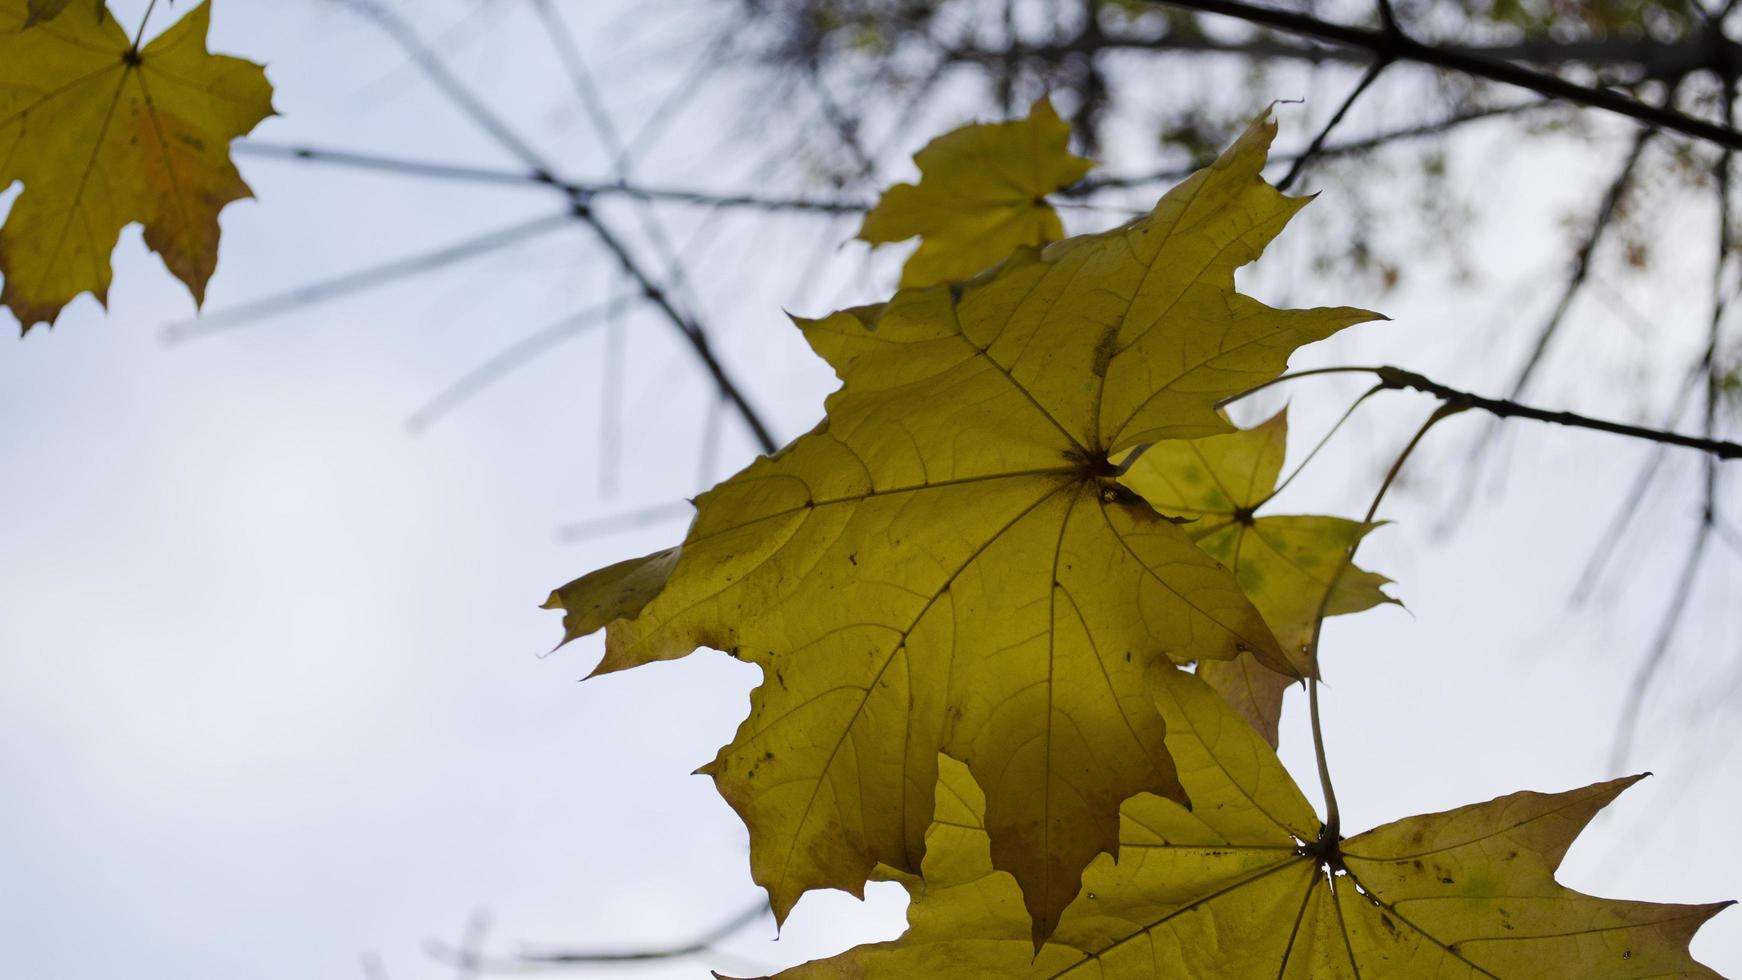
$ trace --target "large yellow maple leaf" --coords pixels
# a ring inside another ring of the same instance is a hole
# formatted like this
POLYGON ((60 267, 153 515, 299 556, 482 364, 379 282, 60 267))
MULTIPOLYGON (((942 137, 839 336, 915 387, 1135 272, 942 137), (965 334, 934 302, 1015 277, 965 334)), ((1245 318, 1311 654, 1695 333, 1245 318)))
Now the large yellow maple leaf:
MULTIPOLYGON (((1376 525, 1329 516, 1256 516, 1274 495, 1286 451, 1288 424, 1286 410, 1252 428, 1210 438, 1159 443, 1140 456, 1119 479, 1163 514, 1190 518, 1185 530, 1204 550, 1233 570, 1235 577, 1284 648, 1308 656, 1320 616, 1358 612, 1396 600, 1384 593, 1385 577, 1347 564, 1350 551, 1376 525)), ((1248 653, 1230 660, 1204 662, 1197 675, 1217 691, 1274 746, 1285 692, 1298 678, 1268 668, 1248 653)))
POLYGON ((90 3, 54 4, 0 0, 0 188, 19 180, 24 186, 0 232, 0 304, 10 308, 24 329, 54 319, 66 304, 83 291, 105 301, 112 274, 109 257, 125 225, 143 222, 145 241, 200 301, 214 268, 219 236, 218 213, 225 205, 251 193, 229 159, 229 143, 272 113, 270 88, 259 65, 205 51, 210 8, 202 3, 140 50, 104 8, 90 3))
POLYGON ((1150 664, 1254 656, 1285 674, 1308 668, 1282 651, 1229 572, 1118 480, 1112 459, 1151 441, 1226 432, 1216 401, 1276 376, 1296 347, 1375 316, 1357 309, 1275 310, 1234 291, 1233 270, 1253 259, 1305 201, 1283 196, 1259 177, 1275 125, 1260 119, 1221 159, 1164 196, 1151 214, 1111 231, 1018 253, 994 272, 963 286, 904 290, 889 302, 798 324, 843 380, 816 429, 697 498, 698 513, 681 548, 603 569, 555 592, 569 639, 608 626, 603 672, 681 656, 706 645, 762 666, 765 678, 737 735, 705 769, 750 828, 752 870, 782 917, 805 890, 830 886, 858 893, 877 864, 918 871, 932 821, 939 750, 967 763, 986 792, 993 861, 1020 881, 1037 940, 1050 933, 1091 858, 1117 846, 1119 804, 1143 790, 1184 799, 1143 679, 1150 664))
POLYGON ((1192 808, 1145 794, 1124 806, 1118 862, 1102 856, 1085 872, 1083 893, 1065 912, 1053 939, 1035 953, 1017 884, 989 859, 984 799, 965 768, 947 759, 941 763, 938 818, 929 835, 923 886, 910 880, 909 930, 901 937, 784 971, 779 980, 1173 980, 1398 980, 1717 977, 1689 956, 1687 944, 1701 924, 1731 903, 1677 905, 1611 900, 1581 894, 1556 883, 1553 875, 1576 836, 1597 812, 1640 776, 1553 794, 1523 792, 1441 813, 1410 817, 1345 840, 1333 841, 1269 746, 1202 682, 1181 670, 1157 670, 1154 691, 1192 808))

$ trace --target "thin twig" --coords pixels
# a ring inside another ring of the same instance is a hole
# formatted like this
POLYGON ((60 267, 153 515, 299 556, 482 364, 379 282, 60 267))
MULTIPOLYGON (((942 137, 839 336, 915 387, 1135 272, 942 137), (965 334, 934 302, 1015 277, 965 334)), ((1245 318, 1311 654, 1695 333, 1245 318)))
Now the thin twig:
POLYGON ((1697 578, 1707 544, 1711 537, 1711 524, 1702 521, 1698 527, 1651 647, 1636 672, 1617 726, 1617 734, 1611 758, 1611 769, 1618 772, 1626 765, 1642 707, 1651 684, 1666 658, 1697 578))
MULTIPOLYGON (((1619 770, 1629 756, 1646 696, 1661 669, 1665 665, 1686 606, 1698 580, 1702 560, 1718 520, 1720 470, 1714 457, 1705 459, 1701 520, 1652 647, 1639 665, 1619 722, 1613 754, 1613 766, 1619 770)), ((1706 395, 1701 431, 1709 438, 1716 432, 1720 383, 1717 357, 1726 305, 1725 277, 1732 252, 1730 223, 1732 150, 1724 150, 1715 167, 1717 230, 1712 293, 1712 309, 1708 324, 1708 340, 1702 361, 1705 367, 1706 395)), ((1736 103, 1735 79, 1727 77, 1725 89, 1725 116, 1734 122, 1736 103)))
POLYGON ((559 542, 568 543, 629 531, 636 528, 692 516, 695 512, 694 504, 687 500, 665 502, 625 513, 567 524, 557 528, 556 535, 559 542))
MULTIPOLYGON (((1661 463, 1670 446, 1657 444, 1642 462, 1633 482, 1604 531, 1596 539, 1597 543, 1568 599, 1574 605, 1582 604, 1595 588, 1607 563, 1616 551, 1625 529, 1637 515, 1650 487, 1662 469, 1661 463)), ((1703 361, 1695 364, 1672 407, 1663 415, 1662 429, 1668 429, 1680 418, 1703 373, 1703 361)))
POLYGON ((1388 33, 1399 35, 1403 33, 1394 9, 1390 0, 1377 0, 1376 5, 1382 26, 1388 33))
POLYGON ((1341 46, 1367 50, 1373 57, 1415 62, 1500 83, 1519 86, 1562 101, 1624 115, 1658 127, 1731 148, 1742 148, 1742 133, 1729 126, 1700 119, 1665 106, 1655 106, 1613 90, 1582 85, 1521 65, 1455 49, 1437 47, 1388 31, 1338 24, 1307 14, 1232 0, 1146 0, 1150 5, 1181 8, 1231 17, 1291 34, 1341 46))
POLYGON ((1299 461, 1288 475, 1276 484, 1272 491, 1251 505, 1248 510, 1256 511, 1282 493, 1330 441, 1361 405, 1374 395, 1389 389, 1384 384, 1376 384, 1357 398, 1325 433, 1307 454, 1299 461))
POLYGON ((161 334, 165 341, 177 342, 242 326, 273 316, 384 285, 461 262, 571 225, 573 219, 565 212, 520 222, 479 234, 445 246, 298 287, 232 307, 168 325, 161 334))
MULTIPOLYGON (((732 404, 763 451, 771 453, 780 445, 714 352, 705 329, 695 319, 678 311, 665 292, 640 265, 621 240, 592 210, 590 195, 564 189, 570 203, 570 214, 591 230, 635 283, 645 299, 659 311, 688 344, 721 393, 732 404)), ((471 119, 524 164, 559 190, 553 167, 464 85, 423 43, 414 30, 392 10, 373 0, 334 0, 366 17, 400 46, 425 76, 471 119)))
POLYGON ((766 901, 758 901, 689 942, 659 949, 618 951, 586 950, 553 950, 522 954, 519 958, 522 962, 532 964, 620 963, 676 958, 705 952, 718 943, 770 914, 766 901))
POLYGON ((1571 305, 1588 278, 1593 255, 1601 243, 1627 193, 1644 152, 1656 131, 1648 127, 1638 131, 1621 165, 1606 190, 1586 236, 1575 252, 1573 266, 1557 303, 1547 319, 1539 330, 1531 351, 1509 385, 1507 397, 1516 398, 1522 394, 1542 362, 1559 330, 1571 305))
POLYGON ((1574 413, 1539 409, 1508 400, 1489 398, 1451 388, 1414 373, 1388 367, 1380 369, 1380 377, 1392 388, 1408 388, 1436 396, 1446 403, 1477 409, 1505 418, 1523 418, 1701 450, 1723 460, 1742 458, 1742 444, 1703 437, 1698 437, 1588 417, 1574 413))
POLYGON ((1340 366, 1315 369, 1286 374, 1222 401, 1218 405, 1227 405, 1279 383, 1317 375, 1360 373, 1378 376, 1382 387, 1397 390, 1409 389, 1432 395, 1449 405, 1479 410, 1504 418, 1522 418, 1620 435, 1655 442, 1697 449, 1724 460, 1742 458, 1742 444, 1598 419, 1569 412, 1540 409, 1504 399, 1489 398, 1443 385, 1417 373, 1390 366, 1340 366))
MULTIPOLYGON (((584 110, 598 139, 603 143, 610 159, 611 176, 622 186, 631 181, 631 162, 625 145, 596 86, 579 48, 566 24, 550 0, 532 0, 532 4, 584 110)), ((643 231, 666 267, 666 278, 672 288, 687 291, 689 277, 658 216, 645 198, 636 198, 636 213, 643 231)), ((689 295, 689 304, 693 309, 700 304, 692 291, 689 295)))
POLYGON ((456 971, 455 980, 477 980, 481 970, 483 951, 490 925, 488 913, 482 910, 477 910, 470 917, 464 931, 461 945, 456 951, 456 971))
MULTIPOLYGON (((544 972, 555 969, 613 964, 645 963, 684 958, 710 952, 714 946, 769 914, 765 900, 749 907, 693 940, 664 947, 636 950, 571 950, 557 949, 523 953, 513 957, 474 957, 471 962, 478 971, 492 973, 515 973, 544 972)), ((463 962, 461 950, 433 944, 426 950, 433 959, 455 965, 463 962)))
POLYGON ((564 317, 511 344, 453 382, 408 416, 405 423, 406 429, 416 435, 425 432, 444 416, 538 356, 603 320, 616 315, 629 305, 631 298, 619 297, 608 302, 564 317))
MULTIPOLYGON (((1593 256, 1603 240, 1631 184, 1644 151, 1657 130, 1642 127, 1637 132, 1628 152, 1604 193, 1585 237, 1574 253, 1574 261, 1556 304, 1538 329, 1533 345, 1507 388, 1506 397, 1514 400, 1524 393, 1537 370, 1544 362, 1573 304, 1588 281, 1593 256)), ((1442 526, 1456 525, 1473 502, 1490 452, 1497 443, 1498 420, 1492 420, 1481 431, 1471 445, 1467 462, 1462 468, 1462 487, 1452 498, 1455 502, 1442 517, 1442 526)))
POLYGON ((560 178, 533 169, 517 170, 411 159, 389 155, 309 145, 289 145, 251 139, 237 140, 232 149, 242 155, 344 167, 408 176, 556 190, 565 194, 590 198, 623 197, 654 202, 667 202, 709 208, 735 208, 780 212, 807 212, 825 214, 857 214, 870 209, 870 202, 857 200, 717 193, 693 189, 650 186, 624 181, 579 181, 560 178))
POLYGON ((1389 58, 1381 58, 1372 63, 1345 99, 1307 146, 1296 158, 1285 176, 1275 185, 1278 190, 1286 191, 1300 175, 1317 154, 1321 152, 1325 140, 1356 102, 1387 67, 1392 63, 1389 58))
MULTIPOLYGON (((1558 105, 1553 100, 1539 99, 1503 106, 1487 107, 1453 115, 1438 121, 1384 131, 1368 137, 1324 146, 1315 154, 1320 160, 1368 152, 1389 144, 1440 135, 1466 124, 1493 118, 1543 110, 1558 105)), ((1066 193, 1079 197, 1105 188, 1125 188, 1180 180, 1212 162, 1214 158, 1206 158, 1187 165, 1141 175, 1123 175, 1091 176, 1068 189, 1066 193)), ((1277 154, 1271 157, 1271 163, 1294 162, 1302 156, 1302 152, 1277 154)))

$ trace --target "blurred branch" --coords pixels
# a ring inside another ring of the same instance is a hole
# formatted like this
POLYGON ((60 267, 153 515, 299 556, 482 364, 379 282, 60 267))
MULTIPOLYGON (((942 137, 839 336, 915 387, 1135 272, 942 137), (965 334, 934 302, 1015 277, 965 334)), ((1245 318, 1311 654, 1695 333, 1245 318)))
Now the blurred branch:
MULTIPOLYGON (((1187 9, 1230 17, 1302 37, 1368 52, 1370 58, 1413 62, 1492 81, 1522 87, 1559 100, 1624 115, 1652 125, 1731 148, 1742 147, 1742 134, 1728 125, 1703 120, 1665 106, 1654 106, 1614 90, 1583 85, 1485 53, 1422 43, 1400 33, 1333 23, 1308 14, 1232 0, 1145 0, 1149 5, 1187 9)), ((1720 48, 1718 69, 1736 59, 1733 45, 1720 48)), ((1714 47, 1709 39, 1700 42, 1708 52, 1714 47)))
MULTIPOLYGON (((1597 546, 1589 557, 1569 600, 1574 605, 1582 604, 1595 588, 1609 560, 1615 552, 1627 527, 1637 515, 1649 489, 1662 469, 1661 462, 1669 447, 1659 443, 1643 460, 1630 487, 1603 533, 1597 537, 1597 546)), ((1695 391, 1704 371, 1704 362, 1695 362, 1675 401, 1663 417, 1661 428, 1669 428, 1682 415, 1688 399, 1695 391)))
POLYGON ((481 971, 482 961, 482 951, 486 941, 490 923, 488 914, 482 910, 477 910, 469 919, 463 934, 461 946, 455 950, 456 980, 476 980, 481 971))
POLYGON ((1697 579, 1706 547, 1711 537, 1712 524, 1703 521, 1697 529, 1679 575, 1670 594, 1670 599, 1651 647, 1636 672, 1617 726, 1617 734, 1611 758, 1611 768, 1625 767, 1631 750, 1641 710, 1651 683, 1666 658, 1697 579))
MULTIPOLYGON (((1544 361, 1574 302, 1588 281, 1593 255, 1605 237, 1631 185, 1644 152, 1657 130, 1647 127, 1638 130, 1628 152, 1604 193, 1585 237, 1574 253, 1573 263, 1556 304, 1539 328, 1531 350, 1509 384, 1506 396, 1514 399, 1523 394, 1536 371, 1544 361)), ((1497 425, 1496 421, 1484 427, 1472 445, 1467 462, 1462 468, 1462 488, 1442 520, 1442 528, 1457 524, 1474 500, 1488 454, 1496 444, 1497 425)))
POLYGON ((1601 243, 1630 187, 1642 156, 1657 130, 1645 128, 1638 131, 1625 158, 1606 190, 1586 236, 1575 252, 1572 268, 1555 307, 1540 329, 1531 351, 1508 388, 1508 397, 1515 398, 1522 394, 1545 356, 1558 332, 1573 301, 1588 279, 1593 254, 1601 243))
POLYGON ((554 176, 555 170, 536 150, 517 136, 506 123, 467 88, 421 41, 415 31, 393 10, 374 0, 333 0, 368 19, 400 46, 424 75, 483 130, 545 182, 564 191, 573 217, 586 226, 616 259, 627 276, 637 284, 643 296, 682 336, 724 397, 734 407, 763 451, 773 453, 779 444, 714 351, 706 331, 697 320, 678 311, 665 292, 639 264, 620 238, 592 211, 591 196, 580 190, 561 187, 554 176))
POLYGON ((496 168, 409 159, 386 155, 306 145, 291 145, 246 139, 235 142, 234 149, 239 155, 322 164, 403 175, 513 186, 551 188, 573 197, 604 198, 619 196, 653 202, 669 202, 712 208, 741 208, 766 211, 793 211, 831 214, 860 213, 870 208, 869 202, 799 197, 774 197, 749 194, 719 194, 696 190, 644 186, 624 181, 585 182, 558 178, 545 171, 496 168))
POLYGON ((706 952, 718 943, 742 930, 770 913, 766 901, 758 901, 690 942, 660 949, 620 951, 578 950, 554 950, 523 954, 518 958, 523 963, 541 965, 565 965, 599 963, 618 963, 677 958, 706 952))
MULTIPOLYGON (((1543 110, 1557 105, 1553 100, 1541 99, 1508 105, 1475 109, 1432 122, 1387 131, 1368 137, 1323 146, 1314 154, 1317 158, 1326 159, 1368 152, 1392 143, 1440 135, 1469 123, 1493 118, 1543 110)), ((1106 188, 1123 188, 1182 179, 1212 161, 1206 158, 1188 165, 1141 175, 1123 175, 1091 176, 1068 189, 1067 193, 1078 197, 1106 188)), ((1305 154, 1301 152, 1275 155, 1270 159, 1272 163, 1293 162, 1305 154)))
MULTIPOLYGON (((1150 37, 1104 35, 1098 39, 1076 38, 1061 42, 1030 44, 1015 42, 998 49, 964 46, 945 49, 947 58, 982 63, 989 68, 1026 60, 1052 63, 1067 55, 1087 51, 1163 51, 1186 54, 1235 55, 1258 61, 1277 60, 1360 65, 1371 62, 1374 41, 1387 33, 1315 22, 1331 29, 1359 32, 1363 37, 1345 41, 1319 36, 1308 31, 1280 28, 1286 32, 1334 42, 1337 46, 1297 43, 1266 35, 1234 40, 1176 32, 1150 37)), ((1742 47, 1727 41, 1718 46, 1702 36, 1676 41, 1623 38, 1560 40, 1543 36, 1515 43, 1486 46, 1447 45, 1433 49, 1440 54, 1488 64, 1517 62, 1546 67, 1588 66, 1627 70, 1641 80, 1672 80, 1697 70, 1717 68, 1723 59, 1742 59, 1742 47)), ((1149 0, 1153 4, 1185 7, 1257 21, 1253 17, 1185 0, 1149 0)), ((1236 6, 1264 13, 1286 13, 1240 3, 1236 6)), ((1488 75, 1459 66, 1439 65, 1472 74, 1488 75)))
MULTIPOLYGON (((1613 760, 1617 766, 1624 764, 1630 751, 1646 696, 1667 657, 1687 604, 1697 580, 1706 549, 1718 522, 1720 472, 1715 458, 1705 460, 1701 519, 1684 565, 1659 628, 1655 642, 1637 670, 1618 727, 1613 760)), ((1717 361, 1726 307, 1725 278, 1733 251, 1731 221, 1733 153, 1726 148, 1714 168, 1717 229, 1712 291, 1712 306, 1705 349, 1702 356, 1706 385, 1702 431, 1709 439, 1716 431, 1722 378, 1717 361)), ((1735 75, 1727 75, 1724 93, 1725 118, 1734 122, 1737 96, 1735 75)))
POLYGON ((558 528, 556 534, 559 541, 567 543, 624 532, 641 527, 692 516, 696 510, 694 504, 686 499, 661 503, 629 512, 567 524, 558 528))
POLYGON ((766 901, 758 902, 690 941, 666 947, 638 950, 576 950, 558 949, 520 954, 512 957, 491 957, 469 954, 466 950, 431 943, 426 950, 432 958, 450 965, 469 966, 478 972, 493 973, 524 973, 612 964, 625 964, 677 959, 707 953, 717 944, 769 914, 766 901))
POLYGON ((560 319, 511 344, 439 392, 406 419, 405 427, 414 434, 421 434, 447 414, 540 355, 601 321, 616 315, 629 305, 630 298, 619 298, 560 319))
POLYGON ((163 339, 175 342, 225 330, 425 273, 515 244, 570 224, 572 218, 566 213, 558 213, 492 230, 437 249, 394 260, 255 300, 224 310, 171 324, 163 330, 163 339))

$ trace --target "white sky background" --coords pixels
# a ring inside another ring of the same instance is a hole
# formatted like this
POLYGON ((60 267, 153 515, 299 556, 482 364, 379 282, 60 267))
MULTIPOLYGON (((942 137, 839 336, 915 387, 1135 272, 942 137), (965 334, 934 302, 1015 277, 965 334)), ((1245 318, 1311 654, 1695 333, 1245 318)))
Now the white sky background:
MULTIPOLYGON (((741 824, 694 769, 730 738, 756 672, 714 653, 579 684, 600 650, 596 637, 539 660, 560 633, 557 614, 535 608, 550 588, 585 570, 674 542, 682 520, 562 544, 557 527, 695 493, 709 386, 663 322, 639 311, 622 319, 622 449, 614 496, 599 489, 605 328, 594 327, 416 437, 403 424, 430 397, 512 340, 612 295, 615 268, 579 225, 439 273, 183 344, 165 345, 160 328, 192 313, 188 297, 129 230, 118 253, 108 316, 89 297, 0 356, 0 785, 0 941, 7 975, 34 978, 363 977, 359 955, 374 950, 394 980, 454 975, 423 952, 426 939, 456 940, 473 909, 490 910, 492 953, 532 944, 635 948, 683 942, 754 901, 741 824)), ((1434 432, 1361 560, 1394 578, 1411 612, 1373 611, 1327 630, 1326 736, 1346 824, 1351 830, 1522 789, 1561 790, 1607 777, 1612 724, 1698 517, 1692 453, 1666 457, 1676 480, 1621 551, 1628 572, 1578 610, 1564 598, 1646 449, 1601 435, 1509 422, 1503 493, 1492 482, 1449 536, 1435 531, 1478 421, 1464 417, 1434 432)), ((1454 286, 1430 267, 1389 297, 1312 277, 1309 259, 1336 227, 1337 183, 1309 176, 1325 193, 1242 284, 1267 301, 1369 304, 1396 318, 1297 358, 1301 364, 1391 362, 1495 392, 1559 284, 1564 207, 1592 199, 1627 137, 1623 126, 1591 146, 1544 143, 1521 155, 1477 135, 1454 172, 1481 206, 1471 259, 1484 278, 1454 286)), ((1654 770, 1576 845, 1561 880, 1603 895, 1690 903, 1742 896, 1736 705, 1742 634, 1737 555, 1717 543, 1630 768, 1654 770)), ((558 209, 548 193, 327 169, 247 157, 240 163, 260 200, 231 206, 208 312, 558 209)), ((326 4, 217 2, 213 48, 267 63, 280 111, 256 136, 491 165, 514 164, 440 100, 372 27, 326 4)), ((851 220, 740 216, 722 224, 689 265, 705 322, 784 440, 810 428, 834 380, 781 315, 875 299, 893 280, 893 256, 867 265, 851 220)), ((1535 402, 1631 418, 1650 409, 1705 329, 1711 214, 1687 206, 1684 234, 1632 294, 1651 322, 1638 329, 1588 303, 1569 326, 1579 364, 1538 389, 1535 402)), ((495 107, 576 176, 605 177, 608 165, 524 6, 401 3, 495 107)), ((637 167, 648 184, 800 191, 803 160, 778 151, 812 107, 797 98, 756 106, 756 74, 720 74, 637 167)), ((564 5, 619 124, 632 132, 680 78, 719 24, 701 1, 564 5)), ((619 969, 624 976, 681 977, 772 969, 900 931, 900 890, 882 885, 865 907, 840 894, 807 896, 776 943, 766 921, 736 936, 719 956, 619 969)), ((1359 514, 1391 455, 1430 404, 1395 393, 1364 410, 1276 510, 1359 514)), ((1303 143, 1348 82, 1333 74, 1320 86, 1281 82, 1283 145, 1303 143)), ((1329 380, 1290 387, 1300 451, 1358 388, 1329 380)), ((1719 972, 1742 973, 1742 913, 1729 911, 1703 930, 1694 951, 1719 972)), ((912 175, 902 158, 965 111, 946 102, 898 142, 888 177, 912 175)), ((1290 701, 1284 759, 1316 795, 1303 709, 1290 701)), ((724 418, 714 479, 749 461, 754 445, 724 418)), ((1350 122, 1352 133, 1409 107, 1383 84, 1350 122)), ((634 210, 612 201, 601 213, 641 244, 634 210)), ((695 210, 663 208, 677 241, 699 225, 695 210)), ((1075 228, 1099 227, 1117 216, 1072 212, 1075 228)), ((1400 202, 1394 222, 1406 240, 1412 212, 1400 202)), ((127 24, 144 6, 114 4, 127 24)))

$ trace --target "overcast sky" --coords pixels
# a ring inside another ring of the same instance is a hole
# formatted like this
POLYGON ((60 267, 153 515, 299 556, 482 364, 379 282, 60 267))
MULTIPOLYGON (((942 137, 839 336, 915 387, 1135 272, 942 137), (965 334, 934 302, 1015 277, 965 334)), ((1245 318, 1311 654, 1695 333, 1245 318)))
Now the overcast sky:
MULTIPOLYGON (((432 397, 510 343, 618 294, 613 264, 580 227, 568 224, 513 247, 398 284, 171 344, 163 329, 192 315, 191 300, 131 230, 123 236, 108 313, 87 297, 0 356, 0 664, 0 939, 7 975, 36 978, 351 977, 451 977, 425 941, 457 942, 474 911, 487 910, 492 954, 559 945, 632 948, 683 943, 756 901, 741 824, 694 769, 731 737, 756 671, 712 652, 580 684, 601 650, 596 636, 543 659, 560 632, 557 614, 536 608, 551 588, 591 568, 675 542, 682 515, 574 539, 559 528, 681 499, 748 462, 755 446, 731 417, 713 418, 707 382, 661 320, 639 309, 599 322, 422 431, 406 424, 432 397)), ((1443 425, 1388 505, 1362 563, 1395 578, 1406 605, 1339 621, 1326 631, 1328 752, 1349 829, 1528 789, 1556 791, 1607 778, 1613 722, 1698 516, 1691 453, 1664 457, 1674 486, 1619 551, 1624 573, 1577 609, 1566 596, 1647 447, 1516 422, 1467 517, 1445 529, 1446 488, 1462 484, 1463 449, 1481 424, 1466 417, 1443 425)), ((1545 143, 1529 155, 1502 153, 1500 131, 1473 136, 1454 173, 1480 201, 1472 283, 1455 283, 1430 264, 1390 296, 1313 277, 1313 251, 1336 230, 1337 186, 1327 189, 1244 284, 1267 301, 1368 304, 1395 318, 1301 355, 1296 364, 1392 362, 1494 392, 1544 304, 1563 257, 1559 209, 1588 197, 1627 135, 1617 126, 1589 146, 1545 143)), ((1571 852, 1561 881, 1603 895, 1688 903, 1742 897, 1742 764, 1735 753, 1742 626, 1737 554, 1718 545, 1629 767, 1658 773, 1623 797, 1571 852)), ((239 160, 259 199, 230 207, 207 313, 562 209, 545 191, 378 175, 247 156, 239 160)), ((687 246, 690 297, 783 440, 810 428, 835 381, 782 316, 874 299, 893 282, 894 261, 848 244, 852 219, 730 217, 662 207, 667 233, 687 246)), ((213 47, 266 62, 280 112, 256 137, 512 167, 362 20, 327 3, 216 3, 213 47)), ((402 3, 463 76, 569 173, 606 177, 609 162, 523 4, 402 3)), ((1648 354, 1693 347, 1706 314, 1709 213, 1687 207, 1688 238, 1628 300, 1651 313, 1645 329, 1587 310, 1580 366, 1538 391, 1537 401, 1617 416, 1645 411, 1676 360, 1648 354)), ((648 183, 732 189, 801 189, 803 155, 777 153, 809 105, 759 104, 756 73, 713 75, 637 163, 648 183)), ((718 4, 562 4, 620 127, 638 130, 721 29, 718 4)), ((901 931, 900 889, 881 885, 864 906, 839 893, 807 896, 778 938, 763 919, 706 956, 621 970, 649 978, 766 971, 901 931)), ((1359 514, 1389 458, 1432 404, 1394 393, 1363 412, 1275 511, 1359 514)), ((1291 399, 1297 457, 1360 389, 1326 380, 1245 408, 1252 419, 1291 399)), ((1336 99, 1338 79, 1279 89, 1284 145, 1299 145, 1336 99)), ((1694 952, 1720 972, 1742 973, 1742 911, 1707 925, 1694 952)), ((912 176, 902 156, 969 111, 946 101, 897 142, 887 176, 912 176)), ((1303 706, 1289 702, 1283 758, 1316 797, 1303 706)), ((609 201, 601 213, 646 249, 638 212, 609 201)), ((1103 228, 1119 214, 1072 212, 1074 228, 1103 228)), ((1356 129, 1397 109, 1379 92, 1356 129)), ((133 24, 144 4, 113 4, 133 24)))

